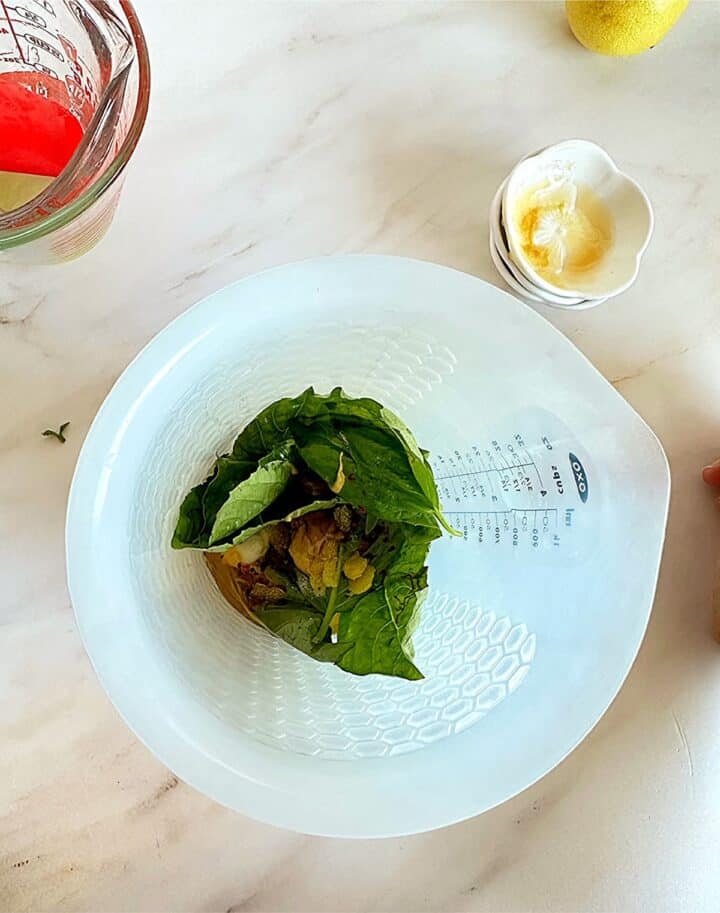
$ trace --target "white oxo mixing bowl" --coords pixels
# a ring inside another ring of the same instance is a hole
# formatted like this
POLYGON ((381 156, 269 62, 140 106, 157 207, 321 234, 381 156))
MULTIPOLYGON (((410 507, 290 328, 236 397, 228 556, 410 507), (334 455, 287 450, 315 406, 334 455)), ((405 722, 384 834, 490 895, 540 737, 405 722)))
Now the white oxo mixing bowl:
POLYGON ((265 822, 316 834, 351 836, 396 835, 432 829, 480 813, 522 790, 557 764, 597 722, 624 681, 642 640, 652 603, 665 527, 669 482, 666 461, 657 439, 631 408, 560 333, 516 299, 470 276, 431 264, 389 257, 336 257, 294 264, 250 277, 207 298, 173 322, 145 348, 119 379, 93 422, 79 458, 67 513, 68 580, 82 638, 103 686, 132 731, 178 776, 216 800, 265 822), (247 622, 220 598, 198 552, 172 552, 170 539, 180 501, 244 424, 268 403, 312 384, 323 392, 340 383, 349 393, 374 396, 402 415, 432 456, 444 507, 466 539, 445 538, 432 546, 429 593, 416 643, 416 661, 427 677, 418 684, 375 676, 356 678, 311 660, 247 622))

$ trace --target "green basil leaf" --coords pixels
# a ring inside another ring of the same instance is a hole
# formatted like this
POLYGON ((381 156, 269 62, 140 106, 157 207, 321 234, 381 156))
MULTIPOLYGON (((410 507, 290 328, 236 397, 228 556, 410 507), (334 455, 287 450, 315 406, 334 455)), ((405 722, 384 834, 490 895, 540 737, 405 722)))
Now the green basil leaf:
POLYGON ((279 443, 266 455, 261 457, 258 461, 259 466, 267 465, 267 463, 279 460, 286 460, 296 465, 298 457, 297 445, 291 437, 283 440, 279 443))
POLYGON ((289 522, 304 515, 321 510, 329 510, 341 503, 340 499, 333 499, 331 500, 318 500, 305 505, 292 511, 280 518, 267 521, 244 529, 232 539, 232 544, 237 545, 263 530, 271 528, 283 522, 289 522))
POLYGON ((318 421, 309 426, 296 428, 300 456, 309 467, 329 484, 335 480, 340 454, 343 454, 343 465, 346 481, 339 493, 348 503, 367 510, 370 526, 375 519, 433 527, 438 526, 435 510, 417 483, 405 453, 397 439, 372 426, 348 426, 339 431, 333 429, 328 422, 318 421))
POLYGON ((259 460, 284 441, 293 436, 289 431, 291 421, 306 408, 307 403, 316 397, 313 388, 309 388, 297 397, 280 399, 264 409, 243 430, 233 443, 232 457, 239 460, 259 460))
POLYGON ((258 616, 268 629, 291 645, 319 661, 337 663, 351 648, 353 644, 323 642, 319 644, 313 643, 322 622, 322 614, 304 605, 288 604, 275 607, 269 607, 258 613, 258 616))
POLYGON ((344 670, 360 675, 378 673, 416 680, 423 677, 413 661, 411 638, 419 623, 421 600, 427 585, 427 569, 425 564, 431 542, 439 535, 439 531, 407 526, 393 526, 370 549, 369 557, 376 568, 376 579, 380 577, 380 585, 358 601, 350 611, 340 613, 339 636, 340 642, 352 642, 353 646, 343 657, 339 664, 344 670))
POLYGON ((203 521, 202 495, 206 483, 201 483, 190 490, 182 502, 175 530, 173 535, 171 544, 174 549, 179 549, 196 546, 202 533, 203 521))
POLYGON ((208 548, 210 532, 218 510, 227 499, 231 491, 253 471, 255 464, 245 461, 239 461, 226 457, 219 457, 210 476, 190 491, 182 503, 172 541, 172 547, 176 549, 187 548, 208 548))
POLYGON ((340 614, 339 639, 341 643, 351 642, 352 646, 337 663, 345 671, 359 675, 382 674, 414 680, 422 679, 423 675, 413 662, 405 648, 407 624, 413 613, 415 606, 404 606, 407 618, 397 616, 389 605, 383 588, 371 592, 359 599, 352 612, 340 614))
MULTIPOLYGON (((231 453, 218 458, 211 476, 189 492, 181 506, 172 547, 222 551, 282 522, 347 503, 366 513, 365 531, 357 530, 357 536, 370 541, 365 555, 375 570, 372 590, 359 596, 351 594, 343 576, 331 596, 317 597, 304 575, 281 562, 274 566, 271 560, 266 572, 283 585, 286 595, 281 604, 264 608, 258 615, 267 629, 317 660, 337 663, 344 670, 360 675, 375 673, 414 679, 423 678, 413 659, 412 636, 419 621, 422 598, 427 586, 427 556, 431 541, 441 535, 440 525, 453 532, 441 512, 438 494, 428 456, 399 417, 372 399, 347 397, 339 387, 325 397, 308 388, 297 397, 281 399, 264 409, 236 438, 231 453), (309 501, 305 468, 322 478, 338 495, 309 501), (339 616, 339 643, 332 644, 326 632, 330 614, 339 616)), ((358 543, 344 543, 352 551, 358 543)))
MULTIPOLYGON (((350 398, 338 387, 326 396, 317 394, 310 387, 297 397, 282 399, 264 409, 238 436, 233 446, 233 458, 237 460, 257 460, 287 437, 304 439, 306 447, 311 443, 318 447, 340 432, 351 436, 361 430, 367 436, 376 431, 375 439, 386 448, 392 448, 400 458, 393 469, 402 479, 408 501, 403 514, 403 494, 399 492, 390 516, 378 511, 378 517, 431 526, 433 521, 427 517, 428 512, 451 533, 458 534, 447 522, 442 514, 431 467, 411 432, 398 416, 371 398, 350 398)), ((315 462, 307 464, 331 486, 337 477, 338 461, 342 449, 336 437, 333 445, 328 446, 323 454, 308 450, 308 456, 314 456, 315 462)), ((352 476, 352 467, 345 466, 345 477, 352 476)), ((362 505, 371 511, 373 505, 362 505)), ((382 509, 388 506, 385 498, 382 509)))
POLYGON ((327 415, 338 428, 358 423, 364 427, 373 427, 382 432, 395 437, 407 459, 414 478, 437 519, 449 533, 460 535, 447 522, 442 513, 432 469, 427 460, 427 452, 419 447, 412 432, 397 415, 373 399, 348 397, 338 386, 326 397, 311 396, 313 390, 305 391, 303 405, 290 423, 327 415))
POLYGON ((227 500, 231 492, 257 468, 253 462, 247 461, 239 461, 232 458, 223 456, 217 460, 213 474, 207 482, 202 496, 203 514, 203 529, 209 534, 218 512, 221 507, 227 500))
POLYGON ((274 501, 284 490, 295 470, 290 461, 276 460, 258 467, 251 475, 232 490, 229 496, 217 513, 209 537, 209 544, 213 545, 239 531, 250 521, 256 517, 274 501))
POLYGON ((399 417, 386 408, 381 407, 381 417, 393 431, 401 442, 408 458, 412 473, 428 501, 432 505, 435 516, 446 531, 453 535, 460 536, 462 533, 450 526, 443 514, 441 508, 433 471, 428 461, 428 452, 420 448, 411 432, 399 417))
POLYGON ((246 480, 259 465, 281 459, 298 460, 297 449, 292 441, 283 441, 260 461, 239 460, 227 455, 218 458, 211 474, 204 482, 192 489, 181 506, 172 544, 173 548, 193 548, 208 549, 211 539, 211 532, 219 510, 229 498, 231 492, 242 482, 246 480))

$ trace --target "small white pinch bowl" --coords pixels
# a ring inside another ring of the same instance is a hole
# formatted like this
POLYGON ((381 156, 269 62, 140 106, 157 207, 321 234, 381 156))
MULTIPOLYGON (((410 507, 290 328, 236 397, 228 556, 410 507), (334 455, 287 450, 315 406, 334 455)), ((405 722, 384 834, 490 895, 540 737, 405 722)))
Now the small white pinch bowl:
MULTIPOLYGON (((499 188, 491 204, 489 220, 490 224, 490 238, 491 256, 498 272, 513 291, 531 301, 540 302, 559 307, 592 306, 585 303, 586 299, 568 296, 560 291, 550 293, 533 285, 514 263, 508 250, 506 230, 502 221, 502 195, 505 185, 505 181, 499 188)), ((602 299, 592 299, 590 304, 601 303, 602 299)))
POLYGON ((509 176, 502 194, 502 209, 509 250, 513 260, 533 285, 552 294, 561 294, 582 299, 605 298, 619 294, 631 286, 637 277, 641 259, 651 237, 654 223, 653 211, 647 195, 635 181, 619 169, 607 152, 595 143, 585 140, 569 140, 549 147, 519 162, 509 176), (550 283, 537 272, 524 254, 519 230, 512 216, 520 196, 530 188, 568 174, 576 183, 590 188, 611 213, 614 231, 613 242, 600 264, 577 280, 572 288, 561 288, 550 283))

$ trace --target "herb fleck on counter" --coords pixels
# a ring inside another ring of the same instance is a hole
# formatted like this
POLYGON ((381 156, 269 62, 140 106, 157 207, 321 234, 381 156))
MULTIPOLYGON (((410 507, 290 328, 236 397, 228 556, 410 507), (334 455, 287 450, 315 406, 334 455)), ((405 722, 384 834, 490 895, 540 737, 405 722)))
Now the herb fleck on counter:
POLYGON ((59 426, 59 430, 46 429, 46 430, 42 432, 42 436, 53 437, 57 439, 61 444, 66 442, 65 432, 71 423, 68 421, 63 423, 59 426))

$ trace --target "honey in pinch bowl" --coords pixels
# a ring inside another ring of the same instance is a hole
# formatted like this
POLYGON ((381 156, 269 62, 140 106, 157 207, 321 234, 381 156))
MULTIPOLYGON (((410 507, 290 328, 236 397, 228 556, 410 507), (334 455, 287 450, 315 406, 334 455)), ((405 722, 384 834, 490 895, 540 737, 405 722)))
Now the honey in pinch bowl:
POLYGON ((591 188, 564 176, 556 180, 548 179, 527 188, 517 198, 511 215, 518 231, 522 251, 528 262, 545 281, 560 288, 571 289, 577 284, 579 277, 600 266, 613 242, 614 232, 612 215, 607 207, 591 188))

